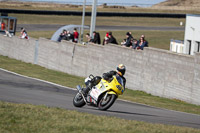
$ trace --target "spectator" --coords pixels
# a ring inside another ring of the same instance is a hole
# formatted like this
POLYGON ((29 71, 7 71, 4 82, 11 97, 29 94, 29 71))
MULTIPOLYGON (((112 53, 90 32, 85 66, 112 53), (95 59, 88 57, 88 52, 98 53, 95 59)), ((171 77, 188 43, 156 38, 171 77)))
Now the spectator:
POLYGON ((25 39, 23 38, 28 39, 29 39, 28 35, 25 29, 23 28, 21 28, 21 33, 20 38, 25 39))
POLYGON ((135 49, 137 47, 138 41, 136 39, 132 39, 132 44, 131 48, 135 49))
POLYGON ((78 43, 79 33, 78 33, 76 28, 74 28, 73 36, 74 38, 73 42, 78 43))
POLYGON ((126 39, 123 39, 123 42, 122 40, 121 44, 123 47, 126 42, 126 39))
POLYGON ((106 44, 110 43, 114 44, 118 44, 115 38, 113 37, 112 32, 109 32, 108 39, 106 42, 106 44))
POLYGON ((72 33, 69 31, 67 31, 66 38, 67 41, 69 41, 73 42, 74 38, 72 33))
POLYGON ((98 32, 94 31, 93 34, 94 38, 92 42, 96 44, 101 44, 100 34, 98 32))
POLYGON ((141 37, 136 46, 132 48, 139 50, 140 48, 142 51, 145 45, 145 42, 143 37, 141 37))
POLYGON ((146 35, 141 35, 141 39, 142 37, 144 40, 144 44, 145 42, 144 47, 148 47, 148 41, 145 40, 145 36, 146 35))
POLYGON ((92 41, 91 37, 89 33, 87 33, 86 36, 86 41, 87 39, 86 43, 92 42, 93 40, 92 41))
POLYGON ((5 25, 4 21, 2 21, 1 26, 1 30, 5 30, 6 24, 5 25))
POLYGON ((105 45, 109 38, 108 39, 109 33, 110 32, 107 32, 104 38, 102 46, 103 45, 105 45))
POLYGON ((59 42, 61 42, 61 40, 66 40, 67 36, 67 31, 64 29, 62 33, 60 35, 58 39, 59 42))
POLYGON ((130 37, 133 38, 132 33, 133 32, 129 32, 130 37))
POLYGON ((127 32, 126 35, 126 42, 123 46, 129 47, 133 44, 131 44, 131 39, 133 38, 131 34, 129 33, 131 32, 127 32))

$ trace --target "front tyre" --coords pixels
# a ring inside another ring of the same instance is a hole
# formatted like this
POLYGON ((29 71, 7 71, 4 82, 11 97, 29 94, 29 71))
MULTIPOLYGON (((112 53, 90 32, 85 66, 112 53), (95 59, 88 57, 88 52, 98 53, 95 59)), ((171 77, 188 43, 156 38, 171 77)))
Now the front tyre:
POLYGON ((117 97, 116 95, 112 94, 108 94, 105 100, 104 97, 105 96, 102 96, 98 104, 98 108, 101 110, 106 110, 112 106, 115 101, 117 97))
POLYGON ((73 100, 73 105, 76 107, 81 107, 85 105, 86 104, 81 94, 79 93, 77 93, 73 100))

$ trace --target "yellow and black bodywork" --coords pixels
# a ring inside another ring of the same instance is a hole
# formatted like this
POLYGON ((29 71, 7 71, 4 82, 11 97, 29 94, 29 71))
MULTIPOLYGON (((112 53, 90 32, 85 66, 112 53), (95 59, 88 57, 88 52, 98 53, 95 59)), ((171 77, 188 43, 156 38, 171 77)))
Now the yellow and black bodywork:
POLYGON ((122 81, 121 77, 117 76, 113 76, 112 80, 110 81, 109 81, 102 79, 101 80, 95 87, 94 86, 90 93, 90 96, 96 100, 97 102, 101 94, 107 93, 108 94, 113 94, 117 96, 118 98, 118 95, 122 95, 125 89, 124 90, 123 83, 123 79, 122 81))

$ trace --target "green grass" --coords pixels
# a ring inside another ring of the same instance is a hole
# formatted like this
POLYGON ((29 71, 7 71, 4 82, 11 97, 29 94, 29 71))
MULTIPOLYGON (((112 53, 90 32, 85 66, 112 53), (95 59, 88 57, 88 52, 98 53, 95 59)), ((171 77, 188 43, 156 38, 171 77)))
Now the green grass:
POLYGON ((5 69, 11 71, 28 76, 45 80, 59 84, 70 87, 76 87, 77 84, 82 84, 84 83, 84 79, 83 77, 79 77, 75 76, 60 72, 52 70, 50 70, 40 66, 31 64, 30 63, 26 63, 13 59, 8 58, 3 56, 0 56, 0 67, 5 69))
MULTIPOLYGON (((167 26, 165 27, 173 26, 171 27, 179 26, 181 21, 182 22, 185 23, 185 19, 183 18, 160 18, 142 17, 98 17, 97 15, 96 25, 101 25, 114 26, 112 25, 119 26, 167 26)), ((44 15, 18 14, 9 14, 9 16, 15 17, 18 19, 17 23, 20 24, 58 24, 67 25, 72 24, 81 25, 82 21, 82 16, 67 16, 49 15, 44 15)), ((85 25, 90 25, 91 18, 90 16, 86 16, 85 19, 85 25)))
MULTIPOLYGON (((0 68, 4 68, 4 69, 28 76, 45 80, 53 82, 62 85, 75 88, 74 87, 79 84, 84 86, 84 78, 75 76, 60 72, 52 70, 50 70, 40 66, 22 62, 14 59, 10 59, 10 58, 4 56, 0 56, 0 68)), ((174 99, 168 99, 155 96, 153 96, 144 92, 131 90, 130 89, 126 89, 125 93, 121 96, 119 98, 131 101, 140 103, 154 106, 173 110, 197 114, 200 114, 200 106, 195 105, 187 103, 174 99)))
MULTIPOLYGON (((149 46, 151 47, 163 49, 169 50, 170 48, 170 39, 183 40, 184 40, 184 31, 131 31, 135 39, 139 39, 142 34, 144 34, 146 36, 146 40, 149 42, 149 46)), ((44 37, 45 38, 51 38, 55 31, 30 31, 32 32, 28 32, 29 36, 30 36, 34 38, 44 37)), ((127 31, 112 31, 114 36, 117 40, 118 43, 121 43, 124 38, 125 40, 125 35, 127 31)), ((101 42, 102 42, 107 31, 99 31, 101 38, 101 42)), ((85 34, 90 31, 86 30, 85 30, 84 34, 85 34)), ((86 41, 85 35, 84 37, 84 41, 86 41)), ((15 34, 18 36, 19 34, 20 33, 15 34)))
POLYGON ((200 130, 191 128, 174 126, 170 125, 157 124, 153 124, 145 122, 139 122, 137 121, 120 119, 115 117, 101 116, 91 115, 93 114, 82 113, 75 111, 71 111, 59 108, 51 108, 44 106, 39 106, 24 104, 16 104, 4 102, 0 102, 0 132, 3 133, 95 133, 136 133, 199 133, 200 130))

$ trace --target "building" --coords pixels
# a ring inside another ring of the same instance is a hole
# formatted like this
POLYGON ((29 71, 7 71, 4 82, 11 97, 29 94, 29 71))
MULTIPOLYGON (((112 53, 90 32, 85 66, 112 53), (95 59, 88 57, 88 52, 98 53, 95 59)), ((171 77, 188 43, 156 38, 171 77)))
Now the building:
POLYGON ((8 32, 13 34, 14 35, 15 35, 17 23, 17 18, 13 17, 5 16, 0 16, 0 33, 5 34, 5 31, 9 31, 8 32))
POLYGON ((195 52, 200 52, 200 15, 197 15, 187 14, 186 19, 185 31, 184 44, 184 54, 194 55, 195 52))

